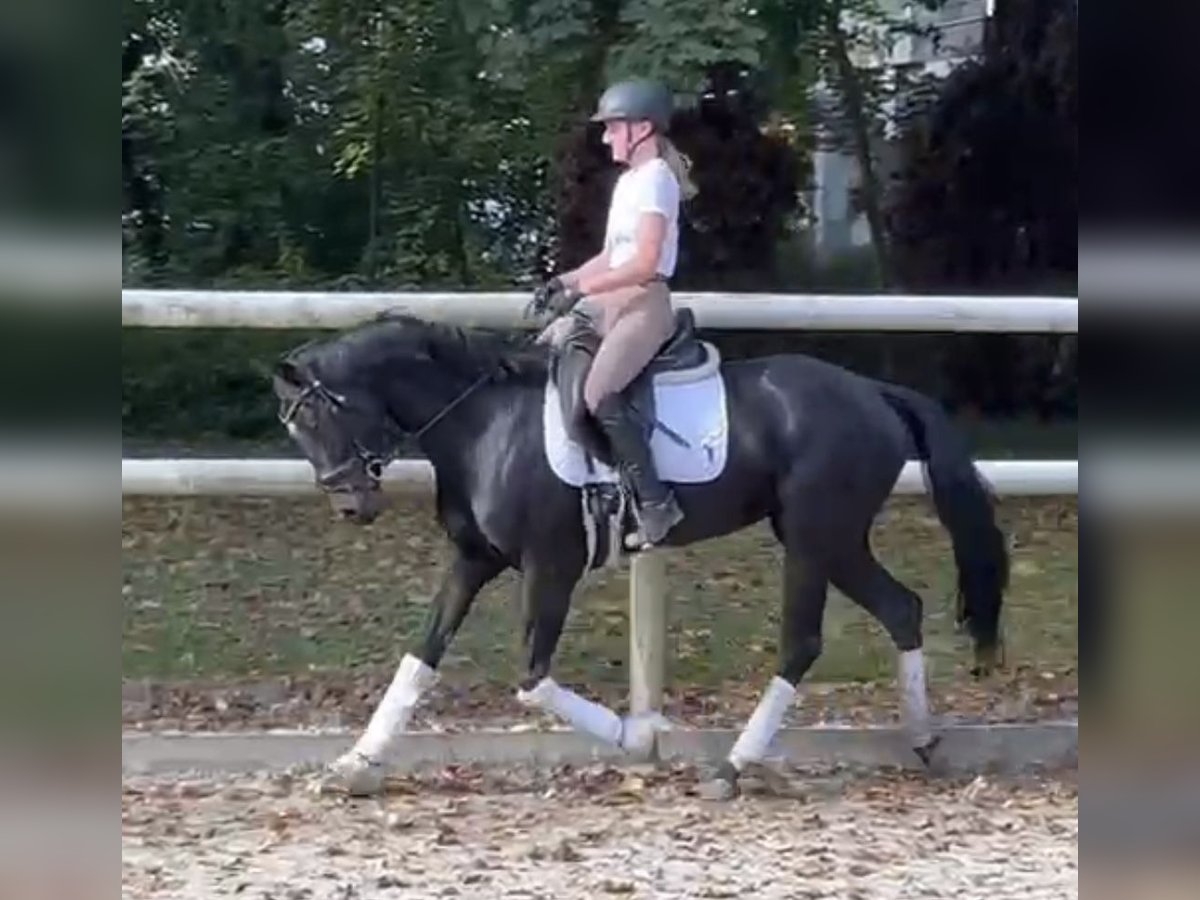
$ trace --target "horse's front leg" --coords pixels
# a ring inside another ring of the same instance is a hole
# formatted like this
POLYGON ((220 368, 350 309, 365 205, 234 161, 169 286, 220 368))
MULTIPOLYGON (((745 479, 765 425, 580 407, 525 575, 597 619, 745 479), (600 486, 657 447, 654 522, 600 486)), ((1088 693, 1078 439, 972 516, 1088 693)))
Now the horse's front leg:
POLYGON ((548 552, 525 562, 521 587, 522 610, 524 621, 524 643, 528 654, 526 674, 519 683, 518 698, 523 704, 550 712, 565 720, 577 730, 584 731, 609 744, 619 744, 624 729, 620 717, 605 705, 588 700, 556 682, 549 673, 570 605, 571 595, 582 575, 583 561, 568 554, 555 558, 548 552))
POLYGON ((518 698, 524 705, 550 712, 580 731, 633 754, 644 756, 652 751, 656 732, 667 726, 665 720, 656 714, 623 718, 604 704, 584 698, 572 690, 557 683, 549 674, 552 661, 569 608, 571 595, 582 574, 583 562, 558 560, 533 561, 526 566, 522 587, 522 602, 525 620, 525 642, 528 652, 527 673, 519 685, 518 698))
POLYGON ((391 682, 362 735, 353 747, 331 766, 335 785, 355 795, 370 795, 382 790, 388 755, 406 731, 414 709, 422 696, 435 681, 435 672, 446 650, 481 589, 504 570, 505 564, 491 557, 484 558, 464 553, 460 548, 431 603, 425 634, 418 654, 405 653, 391 682))

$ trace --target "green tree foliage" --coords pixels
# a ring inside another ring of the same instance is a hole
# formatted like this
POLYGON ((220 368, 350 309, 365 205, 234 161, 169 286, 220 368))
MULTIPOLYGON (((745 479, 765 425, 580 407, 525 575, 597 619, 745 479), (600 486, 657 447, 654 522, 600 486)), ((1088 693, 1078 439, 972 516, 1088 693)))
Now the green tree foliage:
POLYGON ((695 107, 681 112, 675 126, 680 146, 692 160, 699 192, 686 211, 681 239, 680 284, 695 289, 767 290, 778 287, 777 256, 799 206, 797 187, 804 182, 802 167, 803 153, 786 131, 761 125, 768 118, 765 88, 733 65, 722 65, 712 70, 704 97, 695 107))
MULTIPOLYGON (((758 73, 766 60, 788 56, 762 22, 773 9, 731 0, 221 0, 133 0, 126 5, 123 51, 123 167, 127 283, 469 287, 518 282, 552 264, 557 254, 556 222, 574 202, 563 197, 578 168, 554 168, 607 81, 634 72, 662 77, 693 107, 715 67, 758 73)), ((777 95, 791 111, 802 110, 803 88, 794 76, 777 95)))
POLYGON ((167 278, 182 276, 215 279, 241 271, 273 267, 287 251, 297 219, 294 197, 307 187, 306 145, 292 134, 292 108, 284 89, 286 0, 256 0, 202 3, 183 0, 135 4, 126 24, 123 136, 126 140, 126 214, 135 238, 135 260, 167 278))
MULTIPOLYGON (((122 7, 122 224, 125 284, 209 287, 355 289, 475 289, 525 285, 534 277, 578 263, 600 247, 609 192, 617 172, 587 118, 606 82, 631 74, 667 80, 681 101, 672 129, 702 191, 684 210, 679 287, 688 289, 801 290, 809 286, 800 249, 812 150, 820 140, 837 142, 870 171, 889 104, 900 86, 870 56, 906 26, 883 0, 129 0, 122 7), (815 117, 833 112, 832 126, 819 135, 815 117), (813 104, 818 83, 836 102, 813 104)), ((1055 224, 1070 210, 1074 195, 1034 164, 1049 135, 1021 117, 1073 61, 1054 49, 1075 32, 1042 38, 1045 28, 1000 40, 987 59, 951 79, 933 115, 908 135, 911 176, 888 217, 870 215, 877 246, 893 254, 905 280, 919 288, 965 283, 986 288, 1018 276, 1022 252, 1049 274, 1068 253, 1055 224), (992 169, 1012 155, 1005 186, 978 200, 992 169), (1038 181, 1028 190, 1013 190, 1021 171, 1038 181)), ((129 357, 143 364, 126 378, 126 420, 148 432, 168 420, 180 396, 197 428, 247 436, 272 422, 270 409, 246 409, 259 381, 245 361, 261 335, 129 335, 129 357), (156 341, 186 343, 186 353, 148 347, 156 341), (231 408, 205 419, 204 398, 231 408)), ((863 369, 890 340, 872 336, 853 360, 838 350, 829 354, 863 369)), ((1057 100, 1037 115, 1073 122, 1075 97, 1051 92, 1057 100)), ((755 337, 758 349, 776 349, 796 335, 755 337)), ((864 187, 867 211, 883 197, 867 178, 864 187)))

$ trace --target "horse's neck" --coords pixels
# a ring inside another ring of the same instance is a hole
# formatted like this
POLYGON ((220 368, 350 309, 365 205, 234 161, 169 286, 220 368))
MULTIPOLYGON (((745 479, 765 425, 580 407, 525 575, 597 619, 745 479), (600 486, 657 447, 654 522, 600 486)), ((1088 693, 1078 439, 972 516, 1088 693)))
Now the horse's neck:
MULTIPOLYGON (((532 388, 514 384, 500 383, 481 387, 456 403, 469 385, 454 391, 453 395, 441 402, 427 420, 440 416, 418 440, 422 451, 436 469, 445 471, 458 470, 469 465, 479 443, 494 434, 495 429, 510 429, 515 426, 525 405, 536 400, 537 391, 532 388)), ((511 434, 503 439, 510 440, 511 434)))

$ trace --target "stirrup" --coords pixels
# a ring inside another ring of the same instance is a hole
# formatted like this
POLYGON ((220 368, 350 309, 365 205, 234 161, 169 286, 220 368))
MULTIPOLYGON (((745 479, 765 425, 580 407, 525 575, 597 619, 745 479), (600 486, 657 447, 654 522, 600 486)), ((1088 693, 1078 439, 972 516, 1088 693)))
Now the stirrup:
POLYGON ((638 521, 638 530, 633 536, 635 549, 649 550, 662 542, 676 525, 685 518, 673 494, 669 494, 665 500, 652 503, 638 504, 635 514, 638 521), (651 518, 662 517, 657 523, 662 532, 648 534, 645 527, 646 511, 651 518))

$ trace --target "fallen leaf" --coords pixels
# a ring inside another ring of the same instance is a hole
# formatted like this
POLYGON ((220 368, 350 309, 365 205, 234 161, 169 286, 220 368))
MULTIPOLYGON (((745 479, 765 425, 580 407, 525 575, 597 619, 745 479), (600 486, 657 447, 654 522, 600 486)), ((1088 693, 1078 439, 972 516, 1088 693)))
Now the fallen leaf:
POLYGON ((635 892, 635 886, 633 882, 607 879, 601 883, 600 888, 603 892, 613 894, 629 894, 635 892))
POLYGON ((562 862, 577 862, 583 859, 583 856, 573 847, 569 841, 563 838, 555 847, 549 856, 553 859, 562 862))
POLYGON ((412 828, 415 823, 415 819, 411 816, 405 815, 394 811, 386 814, 385 823, 388 830, 395 831, 403 831, 412 828))

